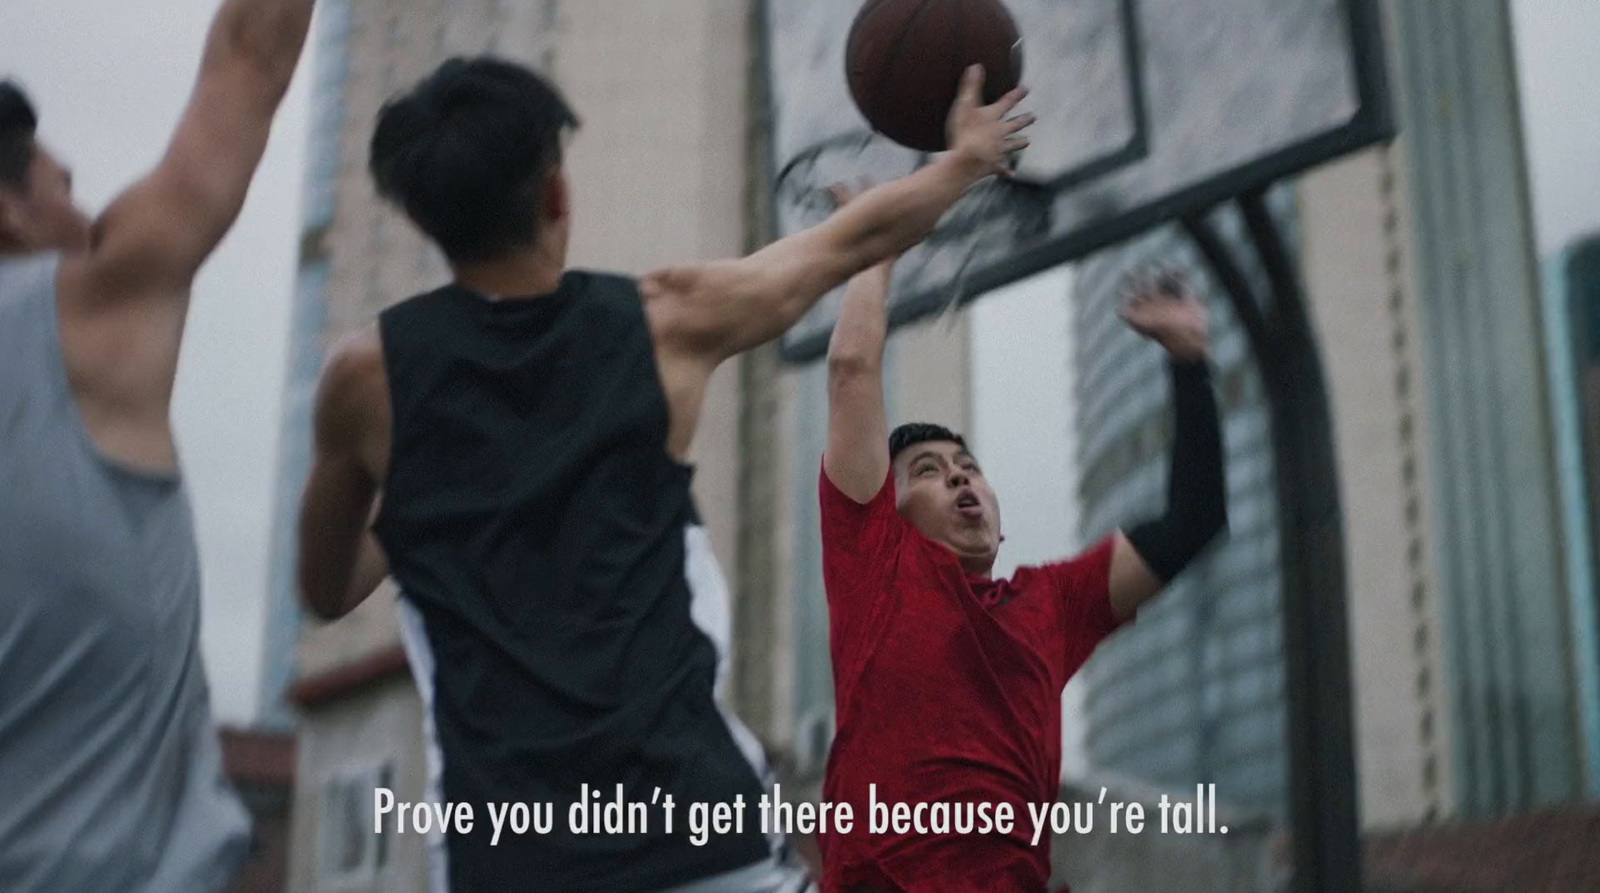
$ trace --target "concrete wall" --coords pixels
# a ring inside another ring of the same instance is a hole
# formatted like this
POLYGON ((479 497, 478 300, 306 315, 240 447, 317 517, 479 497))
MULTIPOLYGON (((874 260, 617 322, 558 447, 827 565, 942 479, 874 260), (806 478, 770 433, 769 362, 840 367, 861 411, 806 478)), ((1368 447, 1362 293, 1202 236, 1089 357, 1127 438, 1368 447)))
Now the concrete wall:
POLYGON ((328 870, 328 794, 331 783, 353 775, 363 775, 382 766, 389 766, 396 799, 405 802, 423 801, 426 773, 421 734, 421 706, 407 677, 397 677, 347 698, 312 710, 302 717, 294 796, 288 893, 427 893, 426 838, 413 834, 386 834, 387 855, 375 870, 338 880, 328 870))
POLYGON ((1322 341, 1332 400, 1347 548, 1348 591, 1362 813, 1367 826, 1408 825, 1450 813, 1450 713, 1443 687, 1443 629, 1435 567, 1427 394, 1421 385, 1422 347, 1409 237, 1411 222, 1401 166, 1391 150, 1374 150, 1303 177, 1299 184, 1304 282, 1322 341))
MULTIPOLYGON (((577 267, 598 267, 637 275, 665 265, 740 256, 745 249, 745 181, 747 12, 743 4, 702 0, 659 0, 646 4, 622 0, 588 0, 560 4, 559 39, 554 55, 555 75, 584 123, 571 148, 567 166, 576 205, 570 263, 577 267)), ((709 525, 717 554, 739 597, 733 574, 739 519, 738 482, 739 364, 729 361, 717 372, 707 396, 695 449, 696 497, 709 525)))

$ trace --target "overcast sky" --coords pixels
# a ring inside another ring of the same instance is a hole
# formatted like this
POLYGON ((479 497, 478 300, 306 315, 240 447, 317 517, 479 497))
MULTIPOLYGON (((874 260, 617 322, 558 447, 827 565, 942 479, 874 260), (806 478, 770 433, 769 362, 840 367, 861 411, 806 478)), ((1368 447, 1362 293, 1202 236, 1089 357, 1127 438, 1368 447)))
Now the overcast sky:
MULTIPOLYGON (((198 519, 206 585, 203 642, 219 719, 236 722, 250 718, 256 706, 278 427, 300 202, 306 110, 302 75, 279 121, 271 149, 240 224, 201 277, 185 345, 177 399, 178 435, 198 519)), ((0 77, 15 76, 32 92, 43 113, 42 136, 71 161, 82 201, 97 210, 158 158, 189 90, 215 0, 0 0, 0 77)), ((1600 56, 1600 3, 1595 0, 1514 0, 1524 83, 1531 172, 1541 250, 1551 252, 1583 233, 1600 230, 1600 100, 1593 86, 1600 56)))
POLYGON ((1523 97, 1523 113, 1540 251, 1549 256, 1581 236, 1600 232, 1600 87, 1600 0, 1512 0, 1523 97))

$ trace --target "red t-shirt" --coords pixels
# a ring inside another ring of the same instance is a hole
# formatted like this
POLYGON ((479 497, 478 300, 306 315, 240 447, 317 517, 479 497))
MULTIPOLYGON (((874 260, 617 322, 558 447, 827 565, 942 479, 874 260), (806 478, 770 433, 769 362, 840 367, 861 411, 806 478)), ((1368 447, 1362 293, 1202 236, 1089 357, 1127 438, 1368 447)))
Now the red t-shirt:
POLYGON ((852 805, 852 832, 821 835, 825 893, 847 893, 862 885, 893 893, 1042 893, 1050 876, 1048 827, 1035 847, 1028 804, 1054 804, 1060 790, 1061 690, 1104 638, 1118 627, 1109 601, 1110 538, 1071 561, 1019 570, 1009 582, 969 578, 952 551, 924 537, 897 513, 893 478, 864 506, 842 493, 823 473, 820 487, 824 576, 828 600, 838 728, 826 769, 824 800, 852 805), (876 783, 878 803, 1011 804, 1014 827, 1009 835, 926 834, 870 833, 869 790, 876 783))

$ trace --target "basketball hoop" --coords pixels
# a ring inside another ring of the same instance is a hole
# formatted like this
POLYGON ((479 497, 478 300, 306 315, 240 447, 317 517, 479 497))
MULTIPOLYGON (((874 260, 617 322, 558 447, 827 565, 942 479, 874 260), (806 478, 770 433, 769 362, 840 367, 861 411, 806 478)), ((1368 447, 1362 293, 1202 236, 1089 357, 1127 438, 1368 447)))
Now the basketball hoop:
MULTIPOLYGON (((1021 244, 1043 237, 1050 229, 1051 195, 1047 189, 1028 181, 994 177, 974 188, 960 200, 922 244, 908 252, 897 267, 894 288, 898 295, 931 289, 937 304, 930 309, 947 319, 973 295, 966 294, 967 275, 977 262, 1006 254, 1021 244)), ((834 185, 871 186, 907 176, 930 163, 933 156, 907 149, 865 130, 843 132, 804 148, 780 168, 774 187, 781 231, 794 232, 820 224, 837 209, 831 189, 834 185)))

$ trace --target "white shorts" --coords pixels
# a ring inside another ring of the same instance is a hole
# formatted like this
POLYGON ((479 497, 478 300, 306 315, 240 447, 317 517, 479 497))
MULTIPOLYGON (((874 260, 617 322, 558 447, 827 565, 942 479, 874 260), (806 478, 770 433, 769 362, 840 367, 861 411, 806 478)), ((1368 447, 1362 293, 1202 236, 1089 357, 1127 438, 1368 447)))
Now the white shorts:
POLYGON ((735 871, 698 880, 688 884, 671 888, 659 893, 817 893, 818 889, 804 869, 784 864, 776 855, 768 859, 735 871))

